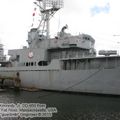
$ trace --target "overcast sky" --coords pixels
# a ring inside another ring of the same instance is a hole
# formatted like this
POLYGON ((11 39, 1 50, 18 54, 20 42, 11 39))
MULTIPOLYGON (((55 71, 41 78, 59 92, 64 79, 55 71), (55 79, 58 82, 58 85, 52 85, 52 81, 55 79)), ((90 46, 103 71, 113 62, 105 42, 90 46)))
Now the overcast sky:
MULTIPOLYGON (((68 25, 68 30, 66 30, 66 32, 70 32, 72 34, 76 34, 83 33, 90 34, 96 41, 95 47, 97 50, 102 49, 113 49, 120 49, 120 36, 112 36, 115 35, 120 35, 120 12, 119 14, 120 8, 120 0, 64 0, 64 8, 57 12, 55 16, 51 19, 51 31, 50 35, 55 37, 56 33, 63 27, 61 26, 68 25)), ((4 48, 7 50, 8 49, 12 49, 21 48, 25 45, 27 45, 26 41, 27 39, 27 33, 29 30, 32 23, 33 18, 32 14, 33 14, 34 7, 33 2, 36 0, 0 0, 0 42, 4 44, 4 48)))

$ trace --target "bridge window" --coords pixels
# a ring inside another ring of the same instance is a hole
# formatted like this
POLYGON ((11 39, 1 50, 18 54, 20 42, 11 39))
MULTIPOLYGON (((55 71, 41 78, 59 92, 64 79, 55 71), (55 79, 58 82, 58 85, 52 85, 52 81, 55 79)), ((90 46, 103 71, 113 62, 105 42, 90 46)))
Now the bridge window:
POLYGON ((31 66, 35 65, 33 64, 35 63, 31 62, 31 66))
POLYGON ((28 62, 27 61, 26 66, 28 66, 28 62))
POLYGON ((48 64, 48 62, 46 61, 39 61, 38 64, 40 66, 47 66, 48 64))
POLYGON ((25 65, 23 66, 36 66, 36 62, 27 62, 23 64, 25 65))

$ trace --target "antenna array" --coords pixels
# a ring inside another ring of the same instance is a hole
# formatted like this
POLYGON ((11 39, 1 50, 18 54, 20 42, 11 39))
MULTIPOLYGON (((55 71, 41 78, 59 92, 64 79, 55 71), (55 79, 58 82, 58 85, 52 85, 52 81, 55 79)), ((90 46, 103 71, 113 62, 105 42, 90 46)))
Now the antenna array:
POLYGON ((47 6, 45 7, 49 7, 62 8, 63 6, 63 0, 43 0, 45 5, 47 6))
POLYGON ((40 30, 42 35, 44 34, 48 39, 49 37, 50 27, 49 22, 50 20, 53 16, 59 9, 63 7, 63 0, 35 0, 39 2, 34 2, 34 4, 36 4, 40 9, 41 15, 41 19, 39 25, 37 29, 39 29, 40 30))

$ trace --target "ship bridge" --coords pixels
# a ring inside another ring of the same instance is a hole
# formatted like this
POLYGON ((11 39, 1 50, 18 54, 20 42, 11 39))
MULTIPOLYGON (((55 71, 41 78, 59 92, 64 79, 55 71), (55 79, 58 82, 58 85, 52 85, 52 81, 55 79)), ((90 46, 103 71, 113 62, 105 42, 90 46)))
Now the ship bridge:
POLYGON ((76 36, 72 36, 68 34, 68 36, 60 37, 61 38, 57 37, 55 38, 50 40, 50 44, 49 47, 50 49, 55 48, 65 48, 76 47, 84 49, 90 49, 94 48, 94 45, 95 41, 91 36, 83 34, 77 36, 76 34, 76 36))
POLYGON ((81 34, 77 36, 73 36, 69 34, 64 33, 66 34, 65 35, 61 37, 61 35, 59 38, 59 36, 55 38, 50 40, 49 44, 48 53, 50 61, 52 59, 70 58, 76 58, 88 56, 95 56, 96 54, 96 50, 95 52, 94 46, 95 40, 90 36, 86 34, 81 34))

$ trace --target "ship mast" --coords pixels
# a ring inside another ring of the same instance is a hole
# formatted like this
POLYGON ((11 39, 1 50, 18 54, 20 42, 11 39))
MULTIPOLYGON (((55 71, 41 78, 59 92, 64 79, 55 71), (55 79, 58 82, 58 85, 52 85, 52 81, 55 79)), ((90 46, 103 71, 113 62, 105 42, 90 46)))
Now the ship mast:
POLYGON ((47 38, 48 40, 50 36, 49 37, 50 29, 50 20, 53 16, 59 9, 63 7, 63 0, 35 0, 37 1, 33 3, 36 4, 39 8, 41 14, 41 18, 38 28, 39 31, 40 29, 40 34, 43 35, 44 34, 47 38))

